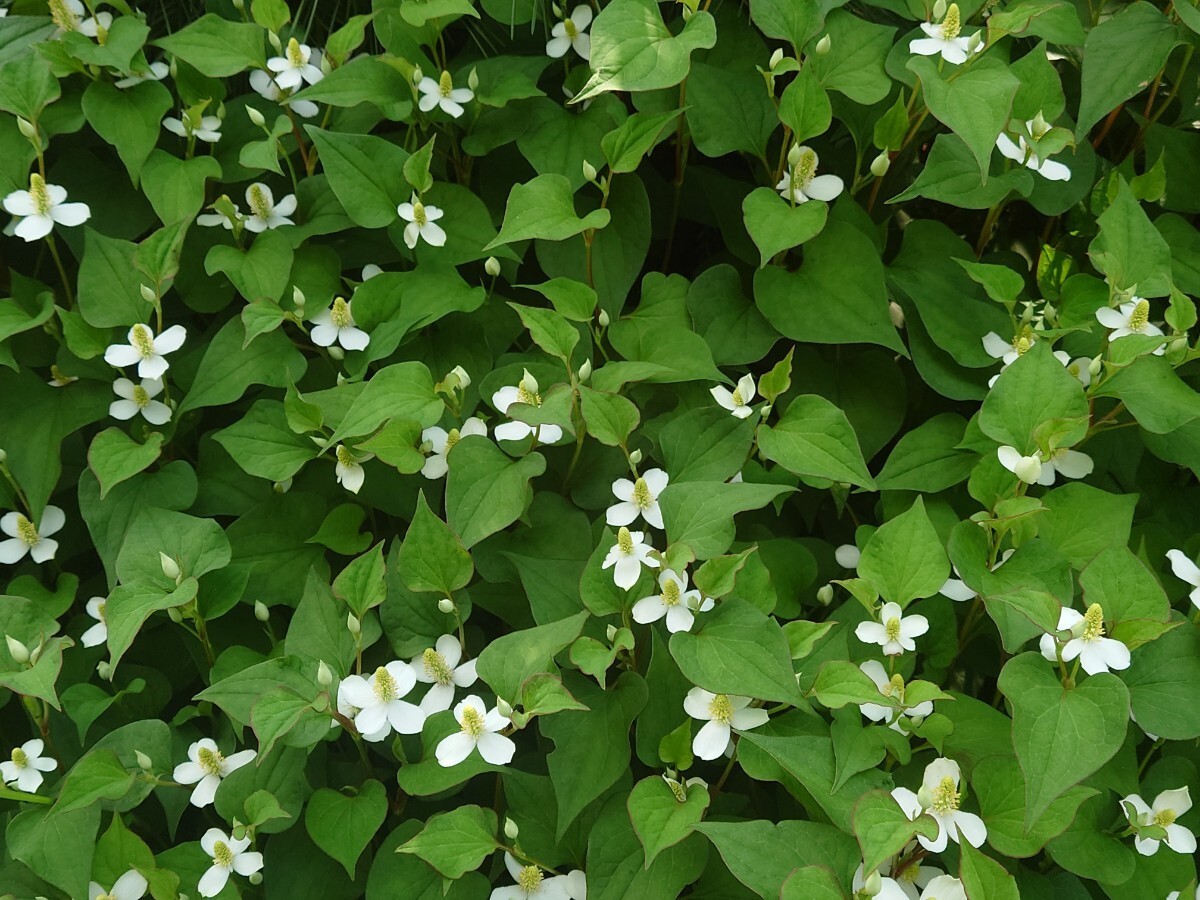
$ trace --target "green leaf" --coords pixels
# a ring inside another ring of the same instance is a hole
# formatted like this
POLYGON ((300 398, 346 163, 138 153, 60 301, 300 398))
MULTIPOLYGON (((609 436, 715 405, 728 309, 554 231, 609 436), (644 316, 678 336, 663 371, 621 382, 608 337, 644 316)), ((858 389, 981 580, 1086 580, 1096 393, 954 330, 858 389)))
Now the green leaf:
POLYGON ((604 135, 601 146, 612 174, 632 172, 636 170, 643 157, 657 145, 664 131, 673 130, 673 124, 683 110, 676 109, 661 113, 638 112, 628 117, 621 125, 604 135))
POLYGON ((917 835, 922 835, 932 841, 937 835, 938 827, 931 817, 922 816, 914 820, 910 820, 890 793, 883 791, 874 791, 863 795, 855 805, 853 815, 853 832, 862 852, 864 872, 872 872, 890 857, 898 853, 917 835))
POLYGON ((923 500, 919 497, 907 511, 895 517, 876 530, 864 547, 858 568, 859 576, 871 582, 885 600, 905 606, 914 599, 928 597, 937 593, 950 575, 950 567, 944 548, 926 512, 923 500))
MULTIPOLYGON (((355 58, 335 69, 315 84, 306 86, 292 96, 292 101, 305 100, 337 107, 353 107, 365 102, 371 103, 391 121, 400 121, 410 117, 412 110, 410 87, 400 70, 377 57, 363 55, 355 58)), ((355 140, 371 137, 367 135, 343 135, 339 138, 362 147, 375 141, 355 140)), ((378 173, 385 181, 396 178, 396 172, 378 173)), ((332 54, 331 44, 326 44, 326 54, 332 54)), ((329 132, 320 132, 327 137, 329 132)), ((368 17, 356 16, 361 20, 368 17)))
POLYGON ((553 658, 577 638, 590 613, 583 611, 573 616, 549 624, 514 632, 497 638, 487 645, 478 657, 477 670, 480 678, 501 698, 512 698, 511 702, 515 702, 525 681, 536 673, 552 671, 553 658))
POLYGON ((1047 510, 1039 516, 1038 530, 1040 537, 1050 543, 1075 567, 1082 568, 1099 553, 1111 547, 1128 543, 1137 495, 1118 495, 1081 483, 1072 483, 1059 487, 1043 496, 1042 501, 1047 510))
POLYGON ((331 188, 353 222, 365 228, 381 228, 397 221, 397 205, 409 200, 411 188, 402 174, 409 155, 401 148, 379 136, 335 133, 322 130, 310 125, 305 128, 317 148, 331 188))
MULTIPOLYGON (((306 732, 310 731, 315 723, 319 729, 311 743, 316 743, 326 732, 326 716, 317 713, 311 700, 303 697, 288 688, 280 687, 266 692, 255 702, 251 714, 251 724, 259 743, 259 757, 265 758, 278 741, 291 735, 306 718, 306 732)), ((289 745, 296 741, 288 740, 289 745)), ((338 624, 344 625, 344 620, 338 624)))
POLYGON ((254 21, 268 31, 277 32, 292 19, 286 0, 252 0, 251 9, 254 21))
POLYGON ((1096 556, 1078 576, 1086 604, 1099 603, 1103 609, 1109 637, 1120 640, 1133 650, 1168 630, 1171 617, 1170 603, 1157 579, 1135 555, 1124 547, 1118 546, 1096 556))
POLYGON ((386 818, 388 807, 386 787, 378 781, 372 779, 364 782, 352 796, 326 788, 316 791, 309 799, 305 812, 305 828, 315 844, 344 867, 348 876, 354 878, 357 861, 386 818))
POLYGON ((650 91, 677 85, 687 76, 692 51, 714 47, 716 41, 716 27, 712 16, 706 12, 696 12, 686 22, 679 35, 673 35, 663 22, 658 6, 653 0, 615 0, 602 9, 591 27, 590 65, 594 73, 572 101, 578 103, 608 91, 650 91))
POLYGON ((213 246, 204 259, 205 272, 210 275, 220 272, 225 274, 238 292, 248 301, 264 299, 279 302, 286 288, 294 259, 292 248, 282 232, 269 230, 256 238, 252 246, 246 251, 224 244, 213 246))
POLYGON ((51 814, 57 815, 87 807, 101 801, 113 801, 122 798, 133 784, 135 776, 126 770, 115 753, 110 750, 97 750, 87 754, 75 764, 67 774, 51 814))
POLYGON ((554 174, 538 175, 527 183, 514 185, 508 197, 503 224, 497 237, 484 247, 485 251, 506 244, 536 238, 553 241, 562 241, 582 232, 603 228, 609 224, 611 213, 606 209, 597 209, 580 218, 576 215, 571 184, 565 176, 554 174))
POLYGON ((13 816, 5 829, 6 848, 13 859, 23 863, 39 876, 62 890, 70 897, 87 896, 100 816, 100 809, 94 806, 56 815, 47 808, 30 809, 13 816))
POLYGON ((877 703, 881 705, 881 692, 875 683, 855 664, 846 660, 829 660, 822 665, 813 683, 812 690, 820 703, 830 709, 838 709, 851 704, 877 703))
POLYGON ((968 478, 979 459, 974 454, 958 449, 967 423, 956 413, 942 413, 919 425, 901 436, 875 480, 879 490, 912 490, 933 493, 946 489, 968 478))
POLYGON ((1171 251, 1166 240, 1154 226, 1128 186, 1122 181, 1111 203, 1097 219, 1100 231, 1088 247, 1088 256, 1099 271, 1107 276, 1109 283, 1117 290, 1136 289, 1141 297, 1157 297, 1170 293, 1172 268, 1171 251))
POLYGON ((531 307, 509 302, 509 306, 516 311, 535 344, 550 355, 555 356, 569 364, 572 352, 579 340, 579 333, 564 316, 554 310, 531 307))
POLYGON ((760 187, 749 193, 743 201, 742 208, 746 228, 760 252, 760 268, 767 265, 777 253, 801 245, 818 235, 825 226, 828 213, 828 205, 820 201, 811 201, 792 206, 770 188, 760 187))
POLYGON ((163 223, 173 223, 194 217, 204 205, 207 180, 221 178, 222 170, 217 160, 209 156, 200 156, 189 159, 179 159, 162 150, 154 150, 141 169, 141 186, 155 212, 163 223))
POLYGON ((1179 377, 1172 366, 1161 357, 1149 355, 1140 358, 1130 365, 1121 369, 1104 381, 1096 391, 1098 395, 1116 397, 1123 402, 1142 428, 1154 434, 1169 434, 1200 418, 1200 395, 1179 377))
POLYGON ((132 644, 142 626, 152 613, 185 605, 196 597, 199 582, 190 576, 170 592, 150 584, 136 582, 121 584, 112 591, 105 604, 105 616, 108 628, 107 642, 111 660, 111 666, 115 669, 120 660, 132 644))
POLYGON ((173 34, 152 42, 169 53, 188 63, 210 78, 222 78, 238 74, 248 69, 264 69, 266 61, 264 51, 264 31, 256 24, 232 22, 210 13, 203 16, 173 34))
POLYGON ((474 570, 471 558, 452 529, 431 511, 422 492, 418 496, 416 511, 405 535, 399 551, 400 577, 410 591, 436 591, 447 597, 470 583, 474 570))
POLYGON ((1036 855, 1047 842, 1061 834, 1071 825, 1081 804, 1098 793, 1094 788, 1078 785, 1067 790, 1027 829, 1025 822, 1026 781, 1015 758, 998 756, 982 760, 975 768, 970 782, 978 798, 981 812, 988 829, 988 841, 996 850, 1009 857, 1026 858, 1036 855))
POLYGON ((121 430, 114 427, 106 429, 94 437, 88 451, 88 464, 100 484, 100 495, 102 500, 113 486, 132 477, 147 468, 160 456, 164 434, 152 431, 144 443, 137 443, 121 430))
POLYGON ((962 846, 959 876, 969 897, 990 900, 1020 900, 1020 894, 1015 879, 1003 866, 966 842, 962 846))
POLYGON ((670 637, 670 652, 683 674, 690 682, 711 692, 739 695, 756 699, 801 704, 801 694, 796 682, 787 641, 778 623, 744 600, 726 600, 702 620, 704 624, 696 633, 678 632, 670 637))
POLYGON ((1088 404, 1081 384, 1052 354, 1046 341, 1039 341, 1004 371, 986 397, 979 415, 979 425, 984 434, 1003 445, 1011 445, 1024 455, 1046 443, 1047 431, 1058 438, 1057 444, 1068 447, 1080 440, 1087 430, 1088 404))
POLYGON ((659 500, 669 542, 687 544, 696 558, 702 560, 723 554, 732 544, 735 532, 734 514, 762 508, 780 496, 793 490, 789 485, 697 482, 671 483, 663 492, 659 500))
POLYGON ((424 363, 410 361, 393 364, 377 371, 351 405, 327 442, 328 447, 346 437, 369 435, 390 419, 417 421, 422 427, 429 427, 439 420, 444 409, 444 403, 434 391, 433 379, 424 363))
POLYGON ((788 877, 779 894, 780 900, 839 900, 845 896, 844 890, 830 868, 822 865, 801 866, 788 877))
POLYGON ((598 391, 580 385, 581 411, 590 435, 607 446, 623 446, 640 422, 640 414, 635 404, 625 397, 618 394, 598 391))
POLYGON ((870 105, 883 100, 891 88, 891 80, 884 68, 885 60, 893 43, 896 29, 868 21, 842 10, 835 10, 828 15, 825 32, 831 41, 829 52, 824 55, 814 54, 806 58, 806 64, 812 65, 821 83, 826 89, 838 91, 856 103, 870 105))
POLYGON ((968 209, 987 209, 1013 193, 1026 196, 1033 190, 1034 176, 1028 168, 1020 167, 990 174, 984 179, 973 152, 957 134, 941 133, 936 136, 921 173, 908 188, 889 200, 890 204, 902 203, 918 196, 968 209))
POLYGON ((627 806, 634 829, 645 850, 645 865, 647 869, 661 851, 682 841, 692 832, 694 825, 701 821, 710 801, 709 792, 705 786, 697 784, 684 787, 684 800, 678 799, 662 777, 655 775, 643 779, 635 785, 627 800, 627 806))
POLYGON ((468 549, 486 537, 508 526, 520 516, 527 506, 531 495, 530 480, 546 471, 545 457, 538 453, 531 453, 513 462, 495 444, 482 436, 467 436, 454 446, 455 462, 448 475, 446 493, 447 522, 468 549))
POLYGON ((0 110, 8 111, 29 121, 37 121, 43 108, 60 97, 61 91, 58 81, 52 73, 50 65, 36 53, 28 53, 0 66, 0 110))
POLYGON ((417 855, 446 878, 457 879, 474 870, 499 846, 496 840, 497 816, 492 810, 472 805, 466 805, 430 818, 421 832, 398 848, 396 852, 417 855))
POLYGON ((1013 745, 1026 780, 1025 805, 1025 825, 1027 829, 1069 788, 1077 784, 1097 770, 1116 754, 1124 741, 1128 724, 1129 692, 1116 676, 1106 673, 1089 676, 1070 690, 1065 688, 1056 676, 1053 666, 1037 653, 1025 653, 1010 660, 1001 671, 998 684, 1013 708, 1013 745))
POLYGON ((297 434, 289 427, 284 406, 280 401, 263 399, 255 402, 238 422, 214 433, 213 437, 243 470, 249 474, 275 482, 285 481, 297 473, 310 460, 317 456, 317 448, 307 436, 297 434))
POLYGON ((240 318, 235 317, 228 320, 210 340, 194 380, 176 412, 176 418, 192 410, 231 403, 237 400, 254 384, 282 388, 295 381, 303 374, 306 364, 302 354, 281 331, 263 335, 244 350, 245 328, 240 318))
POLYGON ((829 479, 874 489, 875 485, 865 464, 857 437, 844 412, 821 395, 800 395, 791 401, 776 426, 760 426, 758 434, 760 447, 764 457, 776 462, 797 475, 829 479))
POLYGON ((162 118, 173 106, 172 95, 158 82, 146 82, 121 90, 106 82, 96 81, 90 84, 83 95, 82 107, 89 123, 101 137, 116 148, 135 186, 142 167, 158 142, 162 118))
POLYGON ((134 266, 135 245, 125 241, 107 237, 88 228, 84 228, 84 254, 80 265, 79 280, 79 310, 88 324, 98 327, 129 326, 146 320, 151 307, 140 295, 141 281, 134 266))
POLYGON ((804 67, 782 93, 779 103, 779 119, 793 131, 792 139, 801 145, 808 139, 825 133, 831 127, 832 111, 828 96, 810 67, 804 67))
POLYGON ((555 309, 566 318, 575 322, 590 322, 595 314, 597 300, 596 291, 584 283, 568 278, 554 278, 539 285, 517 285, 537 292, 551 301, 555 309))
POLYGON ((1172 630, 1135 652, 1130 667, 1122 674, 1129 691, 1133 713, 1141 727, 1169 740, 1192 740, 1200 735, 1200 710, 1192 700, 1200 688, 1200 636, 1195 628, 1184 626, 1172 630))
POLYGON ((385 567, 382 541, 373 548, 350 562, 333 581, 333 591, 336 596, 344 600, 358 618, 362 619, 368 610, 382 603, 386 595, 385 582, 385 567))

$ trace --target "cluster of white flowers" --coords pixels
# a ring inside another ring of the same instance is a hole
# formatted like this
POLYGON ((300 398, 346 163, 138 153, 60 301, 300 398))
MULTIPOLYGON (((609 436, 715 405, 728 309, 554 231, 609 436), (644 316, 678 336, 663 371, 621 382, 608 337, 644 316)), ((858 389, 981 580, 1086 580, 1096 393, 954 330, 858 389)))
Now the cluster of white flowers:
POLYGON ((318 313, 310 319, 312 325, 311 338, 316 346, 327 347, 337 343, 346 350, 362 351, 369 345, 369 334, 357 327, 352 310, 353 301, 337 296, 329 308, 318 313))
POLYGON ((383 741, 393 731, 399 734, 420 734, 428 714, 421 707, 403 699, 412 691, 418 681, 412 665, 398 660, 379 667, 369 676, 349 675, 340 683, 337 693, 337 706, 340 713, 353 721, 355 727, 367 742, 383 741))
POLYGON ((442 71, 438 80, 427 77, 422 78, 416 83, 419 94, 418 106, 421 111, 427 113, 438 107, 453 118, 460 118, 465 112, 463 105, 474 99, 474 92, 469 88, 455 88, 451 72, 442 71))
POLYGON ((253 233, 260 233, 286 225, 295 225, 294 221, 290 218, 297 208, 297 200, 294 194, 289 194, 276 202, 269 186, 260 182, 255 182, 248 187, 245 194, 246 201, 249 212, 244 214, 236 204, 231 204, 231 214, 220 211, 197 216, 197 224, 208 227, 219 226, 232 231, 236 224, 253 233))
POLYGON ((546 45, 546 54, 553 58, 562 58, 571 48, 585 61, 590 60, 590 36, 585 32, 593 20, 593 12, 590 6, 580 4, 570 14, 554 25, 551 31, 551 38, 546 45))
POLYGON ((56 223, 70 227, 81 225, 90 218, 90 209, 87 204, 78 202, 68 203, 66 189, 58 185, 47 183, 42 175, 34 173, 30 175, 30 186, 28 191, 17 190, 5 195, 0 205, 15 218, 5 230, 29 242, 48 236, 56 223))
POLYGON ((403 233, 404 242, 409 249, 414 249, 419 240, 423 240, 431 246, 438 247, 444 246, 447 238, 446 231, 436 222, 444 216, 443 210, 435 206, 424 204, 418 194, 414 192, 409 201, 398 205, 397 214, 408 223, 405 227, 403 233))
POLYGON ((170 132, 186 139, 194 139, 209 143, 216 143, 220 141, 222 121, 217 115, 201 115, 185 111, 178 117, 165 117, 162 123, 164 128, 170 132))
POLYGON ((23 513, 11 511, 0 517, 0 532, 8 536, 7 540, 0 541, 0 563, 15 564, 28 554, 33 562, 41 564, 54 558, 60 544, 50 536, 61 530, 66 520, 65 513, 60 507, 47 504, 44 509, 40 521, 36 524, 23 513))
POLYGON ((815 151, 808 147, 802 146, 793 147, 789 154, 789 166, 781 179, 776 185, 776 189, 784 199, 793 204, 801 204, 810 200, 831 201, 837 198, 844 190, 844 182, 840 177, 833 175, 817 175, 819 160, 815 151))
MULTIPOLYGON (((1164 332, 1150 321, 1150 305, 1148 300, 1134 296, 1122 303, 1115 309, 1106 306, 1096 310, 1096 318, 1104 327, 1110 329, 1108 337, 1111 342, 1128 335, 1140 335, 1165 338, 1164 332)), ((1165 352, 1165 343, 1152 351, 1153 355, 1162 356, 1165 352)))
POLYGON ((27 741, 20 746, 12 749, 8 760, 0 761, 0 781, 6 784, 15 785, 16 789, 28 793, 35 793, 44 781, 43 773, 53 771, 57 768, 57 763, 54 759, 43 755, 44 741, 39 738, 27 741))
POLYGON ((947 8, 942 22, 938 24, 927 22, 921 23, 920 27, 927 37, 912 40, 909 45, 910 52, 922 56, 941 56, 944 61, 956 65, 966 62, 968 57, 982 48, 981 35, 977 33, 967 37, 961 36, 961 14, 957 3, 951 3, 947 8))
POLYGON ((963 838, 974 847, 982 846, 987 834, 987 829, 980 816, 960 810, 961 796, 960 790, 961 771, 957 762, 947 758, 937 758, 925 768, 921 789, 916 793, 907 788, 899 787, 891 791, 893 797, 910 820, 914 820, 924 813, 932 816, 938 825, 938 835, 932 840, 918 834, 917 839, 921 846, 930 852, 941 853, 950 839, 959 844, 963 838))
POLYGON ((173 773, 174 780, 183 785, 196 785, 189 798, 192 805, 201 808, 212 804, 221 781, 233 772, 254 760, 258 754, 253 750, 246 750, 235 753, 227 757, 222 754, 212 739, 204 738, 191 744, 188 749, 188 760, 176 766, 173 773))
POLYGON ((510 738, 501 733, 511 725, 511 720, 496 707, 489 711, 480 697, 476 695, 468 695, 454 708, 454 716, 461 730, 442 739, 435 749, 435 756, 442 767, 452 767, 464 761, 476 750, 485 761, 493 765, 505 765, 512 761, 517 746, 510 738))
MULTIPOLYGON (((1020 331, 1011 341, 1007 341, 995 332, 989 332, 982 339, 985 351, 995 359, 1001 360, 1002 364, 1000 372, 990 378, 988 384, 989 388, 994 386, 1000 374, 1034 345, 1038 338, 1038 330, 1026 328, 1020 331)), ((1092 360, 1087 357, 1080 357, 1073 360, 1067 352, 1059 350, 1052 352, 1056 359, 1075 377, 1086 387, 1091 383, 1091 367, 1092 360)))
POLYGON ((904 706, 900 711, 889 705, 868 703, 859 705, 860 713, 870 721, 887 723, 888 727, 902 734, 907 734, 911 727, 919 725, 933 710, 933 701, 926 701, 913 705, 904 705, 906 687, 902 677, 899 673, 889 676, 881 663, 876 660, 868 660, 861 663, 859 667, 875 684, 884 698, 897 701, 904 706))

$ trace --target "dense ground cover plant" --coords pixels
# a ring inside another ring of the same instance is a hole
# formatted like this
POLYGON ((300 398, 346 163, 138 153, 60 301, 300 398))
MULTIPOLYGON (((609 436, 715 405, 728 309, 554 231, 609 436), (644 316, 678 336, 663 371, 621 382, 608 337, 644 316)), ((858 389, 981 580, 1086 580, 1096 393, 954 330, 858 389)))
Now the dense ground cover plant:
POLYGON ((1200 411, 1193 339, 1200 280, 1197 6, 1146 2, 843 0, 618 0, 569 8, 528 0, 378 0, 368 10, 217 0, 191 15, 112 2, 18 0, 0 22, 0 482, 0 897, 657 899, 1155 899, 1193 896, 1200 695, 1200 411))

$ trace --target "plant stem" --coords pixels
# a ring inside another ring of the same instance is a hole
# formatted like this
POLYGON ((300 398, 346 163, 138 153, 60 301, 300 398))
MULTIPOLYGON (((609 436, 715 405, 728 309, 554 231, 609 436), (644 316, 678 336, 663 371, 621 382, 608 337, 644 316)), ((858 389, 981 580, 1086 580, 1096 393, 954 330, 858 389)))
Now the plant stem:
POLYGON ((74 306, 74 295, 53 234, 46 234, 47 245, 53 259, 61 279, 67 301, 67 308, 70 309, 74 306))

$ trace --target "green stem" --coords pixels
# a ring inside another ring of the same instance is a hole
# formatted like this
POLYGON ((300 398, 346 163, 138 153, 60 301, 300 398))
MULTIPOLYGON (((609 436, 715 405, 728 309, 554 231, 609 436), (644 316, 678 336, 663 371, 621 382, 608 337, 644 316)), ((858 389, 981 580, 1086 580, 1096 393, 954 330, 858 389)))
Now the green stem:
POLYGON ((62 282, 67 301, 67 308, 70 309, 74 306, 74 295, 53 235, 52 233, 46 235, 47 246, 54 261, 62 282))

